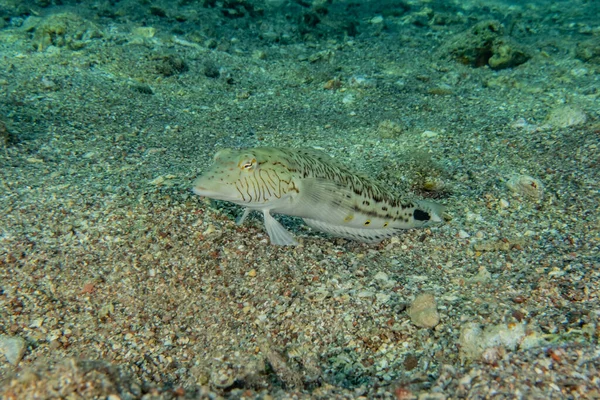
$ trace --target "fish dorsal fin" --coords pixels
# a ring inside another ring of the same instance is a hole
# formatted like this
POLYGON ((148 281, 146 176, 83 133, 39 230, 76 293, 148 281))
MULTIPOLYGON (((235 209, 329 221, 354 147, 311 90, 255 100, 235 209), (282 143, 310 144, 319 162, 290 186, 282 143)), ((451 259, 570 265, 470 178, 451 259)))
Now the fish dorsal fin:
POLYGON ((324 159, 328 161, 333 160, 335 160, 331 156, 324 151, 323 150, 307 147, 301 147, 294 149, 294 150, 314 157, 324 159))
POLYGON ((294 152, 300 155, 307 156, 311 158, 316 159, 321 162, 328 165, 339 169, 345 171, 349 171, 349 169, 339 161, 324 151, 317 149, 304 147, 292 149, 294 152))

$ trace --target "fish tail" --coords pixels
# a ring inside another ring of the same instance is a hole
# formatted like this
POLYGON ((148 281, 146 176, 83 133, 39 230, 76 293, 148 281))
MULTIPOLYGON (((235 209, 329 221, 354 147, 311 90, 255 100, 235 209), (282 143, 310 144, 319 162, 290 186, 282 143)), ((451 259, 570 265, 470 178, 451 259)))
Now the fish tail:
POLYGON ((443 214, 446 207, 438 203, 433 202, 425 200, 420 200, 416 202, 416 203, 420 210, 426 212, 430 217, 428 222, 443 222, 443 214))

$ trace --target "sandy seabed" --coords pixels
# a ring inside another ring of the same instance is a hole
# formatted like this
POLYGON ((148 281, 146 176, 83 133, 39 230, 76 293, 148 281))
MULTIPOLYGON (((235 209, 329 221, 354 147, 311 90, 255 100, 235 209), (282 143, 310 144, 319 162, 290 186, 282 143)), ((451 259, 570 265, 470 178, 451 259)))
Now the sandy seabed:
POLYGON ((2 2, 0 53, 0 397, 10 399, 378 398, 435 400, 467 398, 600 399, 599 300, 600 229, 599 208, 599 153, 600 33, 597 3, 582 1, 513 6, 500 2, 309 2, 151 2, 127 0, 113 3, 2 2), (238 227, 239 207, 198 198, 190 192, 191 182, 208 167, 218 148, 260 146, 320 148, 347 166, 387 184, 403 196, 432 199, 447 206, 444 225, 410 231, 374 246, 325 236, 288 217, 280 217, 302 244, 297 247, 272 247, 257 214, 238 227))

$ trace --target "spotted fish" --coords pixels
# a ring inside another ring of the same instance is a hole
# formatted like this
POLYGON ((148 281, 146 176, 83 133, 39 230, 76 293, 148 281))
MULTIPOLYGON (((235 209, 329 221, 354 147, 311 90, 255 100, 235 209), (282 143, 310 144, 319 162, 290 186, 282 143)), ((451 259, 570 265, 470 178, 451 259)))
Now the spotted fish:
POLYGON ((226 149, 218 152, 214 157, 214 165, 193 183, 193 192, 198 195, 234 203, 245 207, 244 213, 238 220, 238 224, 242 223, 251 210, 262 211, 266 229, 272 243, 276 245, 298 245, 296 239, 273 217, 272 213, 301 217, 312 228, 336 236, 364 242, 375 243, 392 236, 401 230, 421 227, 441 221, 442 206, 424 201, 411 202, 403 200, 394 194, 383 184, 351 171, 324 153, 317 150, 261 147, 241 150, 226 149))

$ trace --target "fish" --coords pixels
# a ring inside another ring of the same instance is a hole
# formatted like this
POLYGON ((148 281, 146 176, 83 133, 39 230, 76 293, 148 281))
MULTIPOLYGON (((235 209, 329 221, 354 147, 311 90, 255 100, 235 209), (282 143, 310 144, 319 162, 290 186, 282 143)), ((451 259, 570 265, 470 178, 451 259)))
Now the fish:
POLYGON ((419 228, 442 222, 443 206, 426 200, 409 201, 393 193, 388 186, 367 176, 356 173, 322 151, 309 148, 292 148, 259 147, 247 149, 222 149, 214 155, 213 164, 194 181, 192 191, 199 196, 234 203, 245 208, 237 223, 242 224, 252 210, 262 212, 266 230, 272 244, 284 246, 299 244, 296 238, 271 214, 280 214, 302 218, 308 226, 331 235, 366 243, 377 243, 406 229, 419 228))

